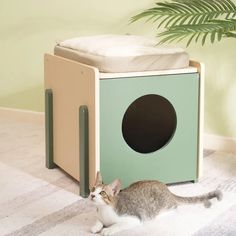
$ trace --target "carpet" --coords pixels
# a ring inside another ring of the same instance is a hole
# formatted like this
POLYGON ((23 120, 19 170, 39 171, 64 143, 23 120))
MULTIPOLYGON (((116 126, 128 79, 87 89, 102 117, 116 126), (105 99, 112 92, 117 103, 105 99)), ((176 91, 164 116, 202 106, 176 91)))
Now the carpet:
MULTIPOLYGON (((49 170, 45 168, 44 139, 44 124, 43 120, 26 119, 25 116, 21 119, 0 114, 0 184, 1 188, 0 193, 0 235, 17 236, 35 236, 33 235, 48 236, 55 235, 60 236, 64 235, 71 236, 92 236, 89 230, 96 218, 96 210, 89 200, 84 199, 79 196, 79 187, 78 183, 59 168, 49 170)), ((169 186, 170 190, 176 194, 187 196, 204 193, 218 188, 223 191, 224 196, 221 202, 214 200, 211 208, 207 209, 200 205, 182 206, 175 210, 159 216, 154 220, 133 229, 121 232, 115 235, 128 236, 138 236, 145 235, 150 236, 165 235, 191 235, 195 236, 216 235, 236 235, 236 156, 228 153, 214 152, 205 152, 203 176, 198 183, 188 183, 173 185, 169 186)))

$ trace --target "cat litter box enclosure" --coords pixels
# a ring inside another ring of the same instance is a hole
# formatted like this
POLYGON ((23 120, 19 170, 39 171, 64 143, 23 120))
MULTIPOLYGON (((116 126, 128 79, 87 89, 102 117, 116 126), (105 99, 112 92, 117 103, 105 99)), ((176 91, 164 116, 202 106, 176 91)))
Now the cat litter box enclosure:
POLYGON ((54 164, 58 165, 81 183, 81 195, 88 195, 88 186, 94 183, 96 173, 99 169, 102 174, 104 183, 108 183, 117 178, 121 179, 123 188, 127 186, 132 182, 145 179, 157 179, 166 183, 173 183, 187 181, 196 181, 200 175, 202 154, 202 138, 201 140, 203 109, 203 68, 200 63, 191 61, 188 68, 144 72, 110 73, 100 73, 97 68, 60 56, 46 54, 45 59, 46 118, 46 159, 48 168, 53 168, 54 164))

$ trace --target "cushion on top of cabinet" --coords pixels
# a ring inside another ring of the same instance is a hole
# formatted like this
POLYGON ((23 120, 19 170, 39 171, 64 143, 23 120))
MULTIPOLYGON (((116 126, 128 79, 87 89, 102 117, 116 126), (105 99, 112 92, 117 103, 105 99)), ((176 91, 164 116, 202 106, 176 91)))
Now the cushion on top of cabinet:
POLYGON ((66 58, 99 68, 99 72, 127 72, 150 71, 186 68, 189 66, 189 55, 181 48, 175 47, 157 46, 157 41, 152 38, 140 36, 128 35, 100 35, 96 36, 93 36, 74 38, 63 41, 54 47, 54 54, 66 58))

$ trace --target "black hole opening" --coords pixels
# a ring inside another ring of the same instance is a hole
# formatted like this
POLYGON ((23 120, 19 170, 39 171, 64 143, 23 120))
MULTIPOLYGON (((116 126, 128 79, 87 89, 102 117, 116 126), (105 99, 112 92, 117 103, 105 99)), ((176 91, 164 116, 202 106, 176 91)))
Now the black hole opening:
POLYGON ((129 106, 124 115, 122 123, 122 129, 123 137, 130 148, 140 153, 150 153, 156 151, 160 149, 168 143, 173 136, 176 128, 177 121, 176 114, 175 110, 173 106, 167 99, 163 97, 158 95, 150 94, 138 98, 129 106))

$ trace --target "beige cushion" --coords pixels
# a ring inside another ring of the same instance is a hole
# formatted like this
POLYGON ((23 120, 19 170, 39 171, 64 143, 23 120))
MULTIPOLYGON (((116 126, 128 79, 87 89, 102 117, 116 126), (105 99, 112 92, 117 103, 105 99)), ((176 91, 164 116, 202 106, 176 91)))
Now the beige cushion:
POLYGON ((56 46, 54 50, 55 55, 61 56, 70 59, 96 67, 102 72, 128 72, 149 71, 173 69, 184 68, 189 66, 189 58, 187 53, 182 48, 170 47, 156 47, 156 41, 150 38, 140 36, 124 35, 100 35, 98 36, 94 36, 75 38, 63 41, 56 46))

